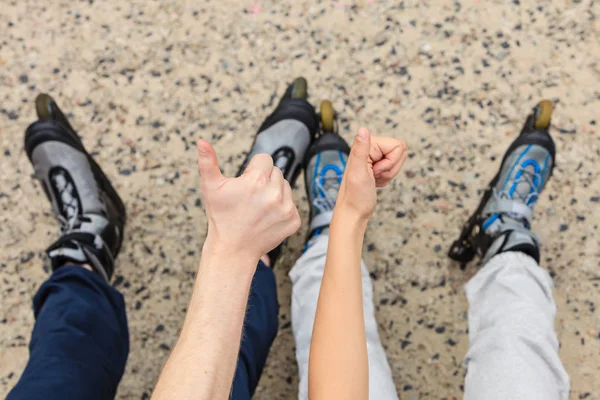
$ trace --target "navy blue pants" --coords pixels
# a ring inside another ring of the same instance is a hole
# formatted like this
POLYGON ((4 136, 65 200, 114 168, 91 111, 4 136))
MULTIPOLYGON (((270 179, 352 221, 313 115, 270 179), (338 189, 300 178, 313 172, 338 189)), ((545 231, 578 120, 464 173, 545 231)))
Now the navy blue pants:
MULTIPOLYGON (((54 272, 40 288, 33 301, 34 312, 36 320, 30 343, 30 358, 20 380, 8 396, 7 400, 20 400, 37 399, 104 400, 113 399, 124 371, 129 349, 129 342, 125 303, 122 295, 95 273, 76 266, 64 266, 54 272)), ((257 385, 270 348, 278 329, 278 307, 275 277, 272 270, 260 262, 258 266, 252 284, 237 368, 232 390, 232 399, 250 399, 257 385)))

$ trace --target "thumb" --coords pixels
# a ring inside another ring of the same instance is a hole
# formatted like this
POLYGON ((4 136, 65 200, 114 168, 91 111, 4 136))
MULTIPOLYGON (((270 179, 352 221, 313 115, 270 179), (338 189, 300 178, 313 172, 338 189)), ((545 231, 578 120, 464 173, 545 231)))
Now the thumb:
POLYGON ((371 140, 370 133, 368 129, 364 127, 360 127, 356 136, 353 144, 351 150, 349 160, 349 164, 356 165, 367 165, 369 160, 369 156, 371 144, 371 140))
POLYGON ((198 158, 197 163, 202 183, 206 184, 218 181, 223 178, 218 165, 218 161, 216 153, 213 147, 205 140, 201 139, 197 141, 198 158))

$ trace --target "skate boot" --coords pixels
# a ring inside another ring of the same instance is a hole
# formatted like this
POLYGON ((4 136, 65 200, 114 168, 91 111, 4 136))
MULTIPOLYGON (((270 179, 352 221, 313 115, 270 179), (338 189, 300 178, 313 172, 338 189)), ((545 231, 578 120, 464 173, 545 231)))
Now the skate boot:
POLYGON ((45 94, 40 94, 36 99, 36 108, 38 120, 28 127, 25 134, 25 150, 34 168, 35 173, 52 205, 52 209, 61 226, 61 237, 46 250, 48 265, 53 271, 67 264, 87 264, 107 281, 111 279, 114 269, 114 263, 121 247, 126 216, 124 204, 101 169, 85 149, 81 140, 53 99, 45 94))
POLYGON ((304 166, 307 196, 310 206, 310 222, 307 241, 307 247, 309 246, 312 238, 316 237, 329 227, 350 151, 349 145, 337 132, 336 116, 331 103, 327 100, 322 102, 320 107, 321 133, 319 137, 312 145, 306 154, 304 166))
MULTIPOLYGON (((275 166, 281 169, 286 180, 293 187, 300 172, 305 155, 316 135, 319 127, 319 121, 313 106, 308 102, 307 81, 303 78, 297 78, 287 89, 273 113, 267 117, 259 129, 251 149, 239 171, 238 176, 242 174, 250 161, 255 155, 265 153, 271 155, 275 166)), ((269 253, 271 267, 273 267, 281 251, 282 244, 269 253)))
POLYGON ((528 117, 518 138, 511 144, 504 157, 499 171, 486 190, 480 205, 464 227, 460 238, 454 242, 449 252, 449 257, 461 263, 468 263, 478 254, 484 264, 496 254, 511 251, 519 251, 529 255, 538 262, 540 258, 539 240, 530 230, 534 207, 541 193, 552 174, 555 163, 555 144, 549 133, 550 122, 553 106, 550 101, 544 100, 537 105, 528 117))

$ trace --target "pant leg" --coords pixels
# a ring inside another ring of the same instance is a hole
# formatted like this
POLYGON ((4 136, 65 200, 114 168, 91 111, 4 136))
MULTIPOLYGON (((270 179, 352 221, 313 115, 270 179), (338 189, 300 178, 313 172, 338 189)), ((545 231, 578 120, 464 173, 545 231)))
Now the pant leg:
MULTIPOLYGON (((296 355, 299 372, 299 400, 308 399, 308 375, 309 355, 311 339, 319 293, 324 270, 329 236, 327 230, 316 237, 304 254, 300 257, 289 274, 292 282, 292 304, 291 309, 292 325, 296 346, 296 355)), ((372 283, 367 269, 363 261, 361 266, 363 293, 363 300, 369 367, 369 398, 375 400, 383 400, 398 399, 397 394, 386 355, 380 340, 373 302, 373 292, 372 283)))
POLYGON ((277 298, 277 289, 275 276, 271 268, 264 265, 261 260, 258 265, 252 283, 247 308, 239 356, 232 388, 231 400, 245 400, 251 398, 257 386, 270 349, 278 330, 278 316, 279 306, 277 298))
POLYGON ((561 363, 558 354, 559 345, 554 329, 554 320, 556 308, 552 295, 552 281, 548 273, 536 264, 534 259, 520 252, 506 252, 494 257, 469 281, 465 288, 469 304, 469 326, 470 346, 465 362, 467 373, 465 385, 465 400, 506 400, 567 400, 569 395, 569 378, 561 363))
POLYGON ((33 330, 30 345, 30 358, 20 379, 8 396, 8 400, 44 399, 97 400, 108 400, 114 398, 118 384, 123 374, 129 350, 129 342, 124 297, 97 274, 77 266, 64 266, 54 272, 38 291, 33 302, 36 320, 33 330))

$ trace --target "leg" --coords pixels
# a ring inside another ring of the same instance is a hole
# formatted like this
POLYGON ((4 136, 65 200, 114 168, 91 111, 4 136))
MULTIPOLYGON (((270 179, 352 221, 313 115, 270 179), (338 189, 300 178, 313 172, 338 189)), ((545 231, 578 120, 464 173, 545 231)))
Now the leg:
POLYGON ((18 383, 8 395, 8 399, 38 399, 43 394, 45 398, 55 399, 91 399, 106 400, 114 398, 118 384, 123 374, 129 349, 128 331, 123 297, 99 275, 78 266, 64 266, 54 272, 47 282, 42 285, 34 299, 34 311, 36 318, 30 345, 30 359, 18 383))
POLYGON ((277 290, 274 272, 262 262, 259 262, 252 284, 246 314, 243 335, 236 372, 233 383, 231 399, 239 400, 251 398, 256 388, 267 358, 269 351, 278 329, 278 314, 279 306, 277 298, 277 290))
POLYGON ((566 400, 569 394, 569 379, 558 356, 559 345, 554 329, 554 319, 556 308, 552 296, 552 281, 548 273, 537 265, 534 259, 520 252, 507 252, 496 256, 470 280, 466 287, 466 293, 469 303, 469 326, 470 346, 465 362, 468 370, 465 387, 465 399, 566 400))
POLYGON ((467 369, 465 388, 465 399, 542 399, 565 400, 569 394, 569 379, 558 357, 558 343, 553 326, 556 309, 552 296, 552 282, 548 273, 539 267, 540 253, 539 239, 530 230, 535 205, 552 174, 555 161, 555 144, 549 132, 552 102, 542 100, 528 117, 518 138, 509 146, 498 172, 489 185, 479 206, 450 250, 450 257, 463 263, 471 261, 476 254, 482 257, 484 266, 466 286, 466 292, 469 303, 469 324, 470 346, 465 362, 467 369))
POLYGON ((54 399, 113 399, 124 370, 129 348, 128 332, 123 296, 108 284, 114 271, 114 263, 122 243, 122 234, 126 217, 123 203, 105 175, 85 149, 79 137, 51 97, 42 94, 36 98, 36 109, 39 119, 27 128, 25 136, 25 149, 44 190, 51 203, 54 214, 61 224, 62 236, 46 250, 48 266, 54 271, 47 282, 42 285, 34 299, 35 324, 30 344, 30 359, 18 383, 9 395, 9 399, 37 399, 43 397, 54 399))
MULTIPOLYGON (((296 346, 296 354, 299 371, 299 399, 308 399, 308 366, 310 346, 313 327, 320 287, 325 265, 328 240, 328 229, 314 238, 310 246, 297 262, 289 274, 292 281, 292 324, 296 346)), ((363 300, 369 364, 369 398, 386 400, 398 398, 385 352, 380 340, 373 302, 373 290, 370 276, 364 262, 362 266, 363 300)))

